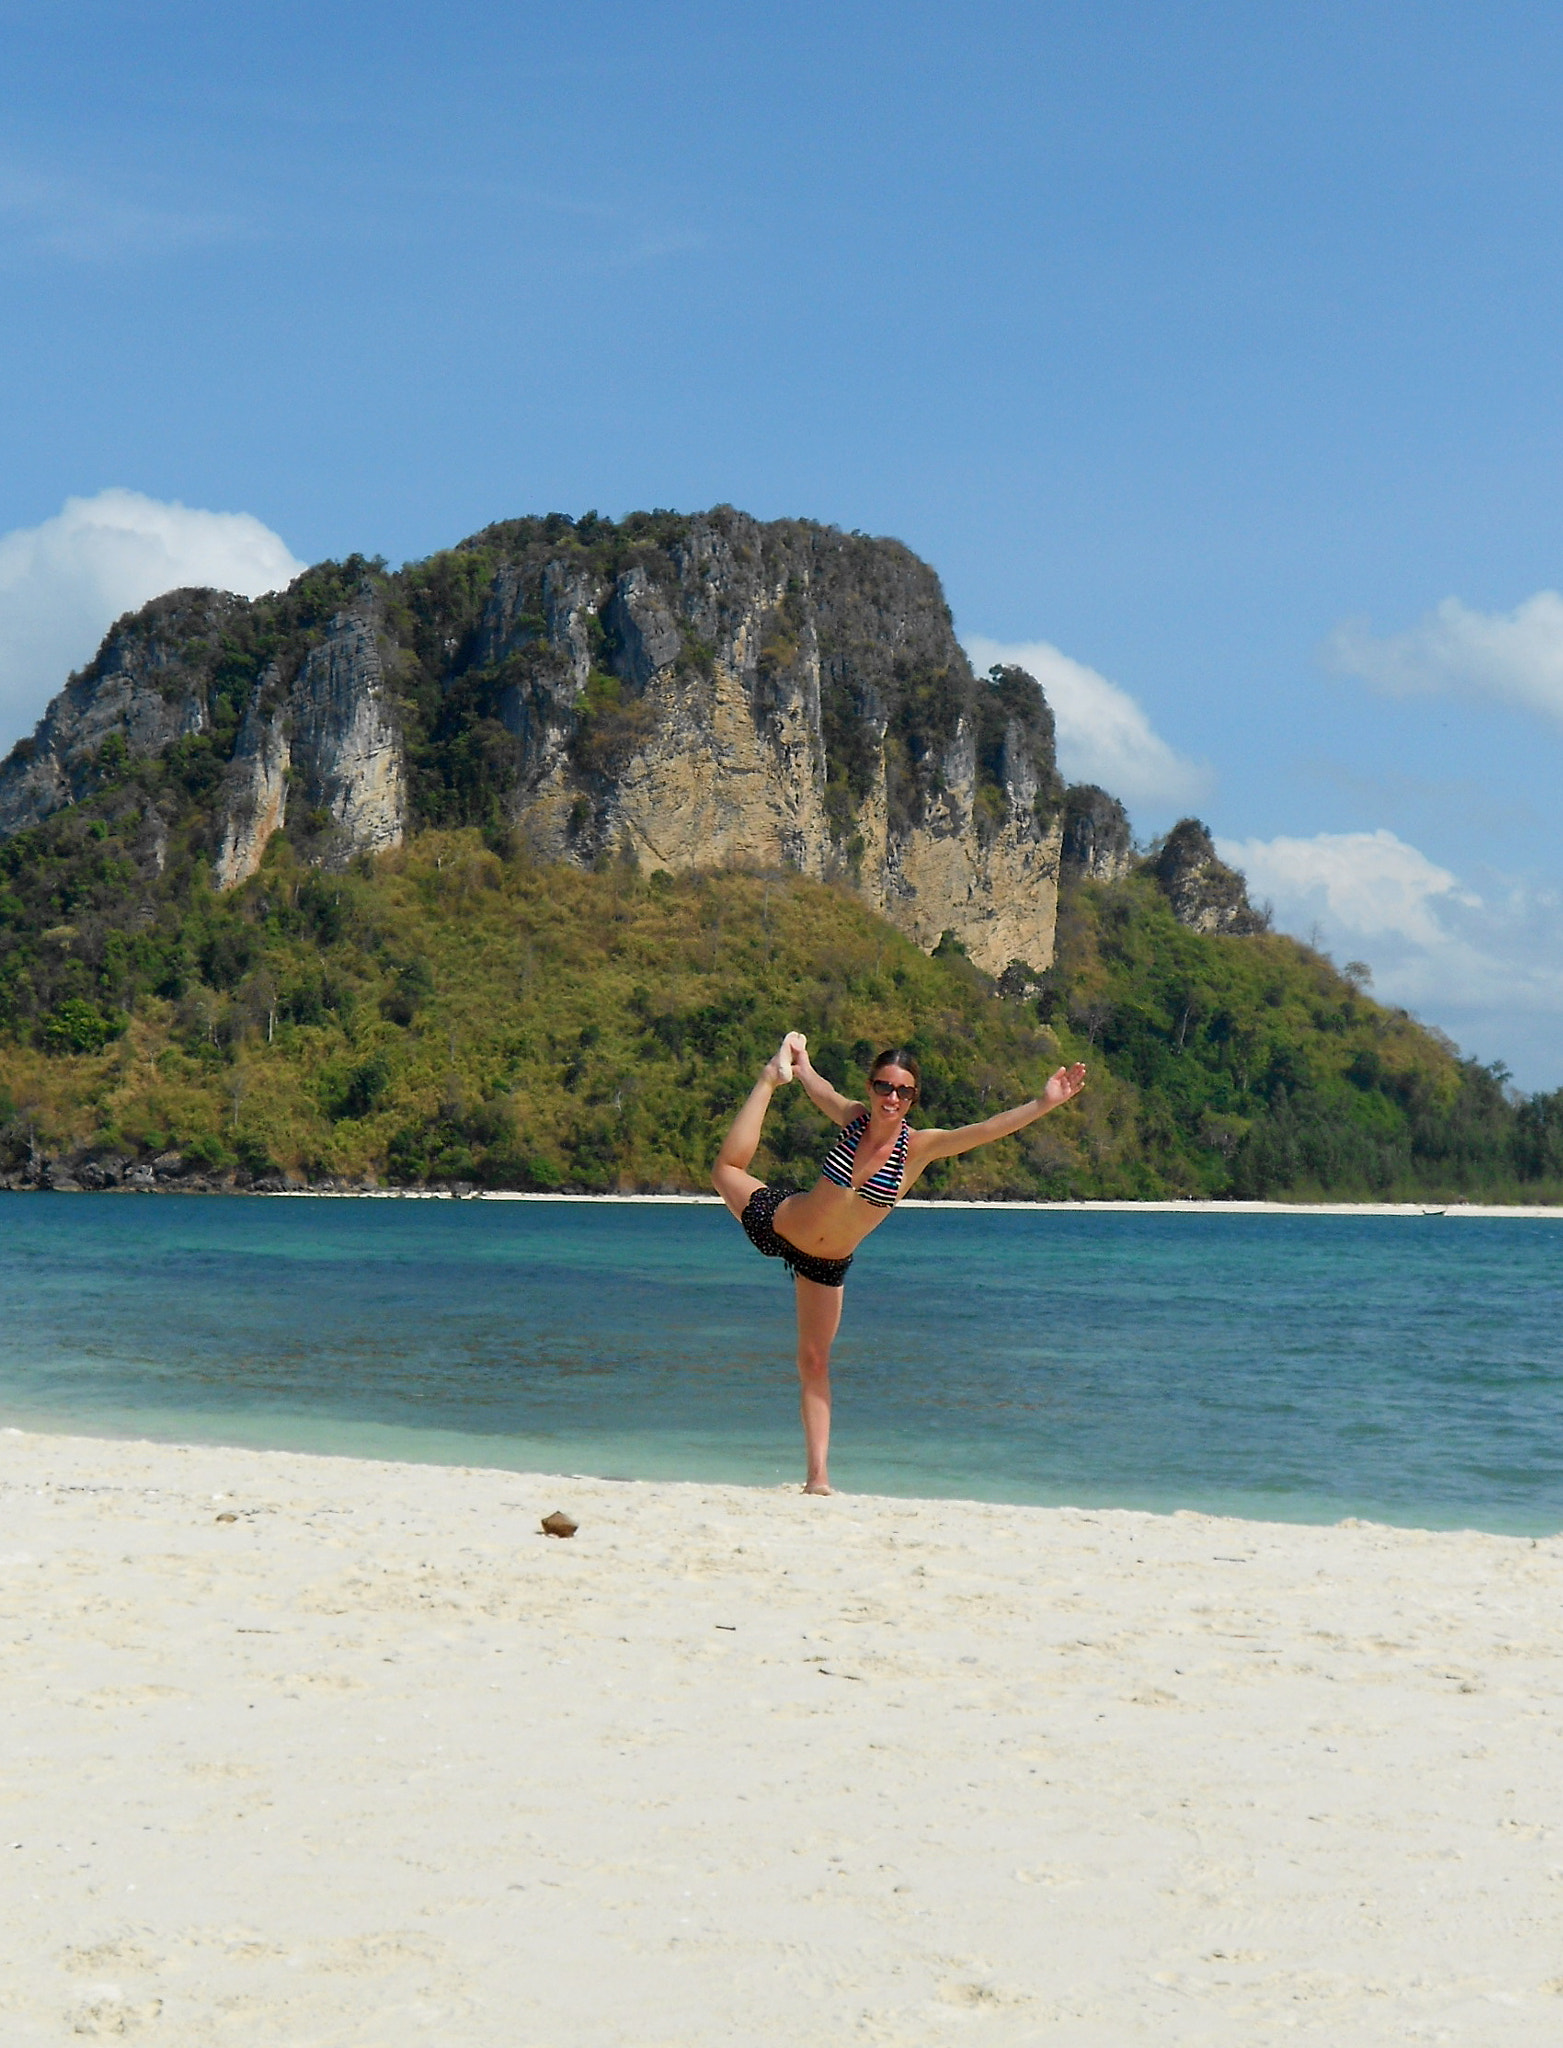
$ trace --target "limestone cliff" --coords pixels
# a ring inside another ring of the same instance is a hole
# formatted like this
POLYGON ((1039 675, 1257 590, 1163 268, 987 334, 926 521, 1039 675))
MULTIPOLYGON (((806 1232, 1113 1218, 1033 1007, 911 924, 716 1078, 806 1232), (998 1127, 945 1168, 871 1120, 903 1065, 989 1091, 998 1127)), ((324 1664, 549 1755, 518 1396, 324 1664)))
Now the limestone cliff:
POLYGON ((1269 929, 1269 912, 1251 905, 1244 876, 1219 861, 1209 830, 1198 818, 1182 819, 1153 852, 1149 865, 1180 923, 1202 933, 1250 936, 1269 929))
POLYGON ((0 839, 77 800, 93 783, 102 748, 113 739, 132 757, 162 754, 177 739, 203 732, 207 723, 207 689, 210 648, 229 613, 245 601, 205 590, 172 592, 115 623, 94 661, 54 698, 34 734, 17 745, 0 767, 0 839))
POLYGON ((1133 863, 1134 849, 1129 819, 1122 803, 1095 784, 1080 784, 1068 789, 1064 803, 1061 853, 1064 871, 1086 880, 1113 882, 1127 875, 1133 863))
MULTIPOLYGON (((927 948, 949 929, 985 970, 1049 964, 1066 821, 1049 711, 1034 680, 1015 669, 976 678, 958 644, 936 575, 901 544, 795 520, 763 523, 724 507, 704 515, 515 520, 393 575, 358 559, 309 571, 289 592, 252 603, 210 592, 178 592, 114 627, 96 661, 56 699, 35 735, 0 766, 0 834, 74 802, 124 758, 166 754, 210 811, 206 858, 225 889, 254 873, 276 831, 326 866, 394 846, 417 824, 459 822, 518 832, 544 857, 584 864, 625 857, 648 869, 781 868, 847 883, 927 948)), ((1106 873, 1128 851, 1122 811, 1105 797, 1083 872, 1106 873)))
MULTIPOLYGON (((734 865, 850 881, 871 903, 927 947, 951 928, 979 964, 996 972, 1017 955, 1041 966, 1051 959, 1061 838, 1051 719, 1036 683, 1016 672, 982 681, 971 675, 934 574, 903 546, 797 521, 759 522, 726 508, 691 519, 655 515, 617 527, 606 547, 587 523, 521 521, 480 534, 454 554, 487 573, 465 640, 413 635, 413 646, 445 709, 454 689, 509 738, 490 742, 491 777, 504 814, 545 857, 586 862, 626 855, 652 870, 734 865)), ((450 557, 410 594, 449 595, 450 557)))
POLYGON ((307 654, 290 693, 290 764, 297 800, 307 814, 324 820, 345 853, 378 852, 402 843, 406 827, 406 773, 399 724, 387 685, 375 606, 365 604, 332 617, 324 639, 307 654))
POLYGON ((222 834, 215 863, 216 884, 225 891, 257 870, 271 836, 284 827, 291 753, 284 703, 273 701, 280 695, 278 674, 273 668, 266 673, 244 719, 223 791, 222 834))
POLYGON ((344 603, 320 605, 320 598, 343 597, 338 577, 289 608, 287 598, 256 603, 212 591, 176 591, 115 624, 94 662, 55 698, 33 736, 0 764, 0 838, 39 821, 91 791, 119 761, 163 755, 185 742, 178 764, 199 794, 204 779, 219 783, 213 814, 213 866, 224 889, 253 873, 272 834, 288 824, 315 858, 328 865, 401 843, 407 824, 406 768, 397 705, 386 671, 401 658, 385 637, 378 589, 361 578, 344 603))
POLYGON ((215 863, 217 884, 226 890, 256 871, 270 837, 288 822, 290 804, 299 834, 328 866, 360 853, 381 851, 403 842, 407 820, 405 763, 398 721, 387 685, 377 606, 371 596, 331 617, 322 640, 305 654, 289 686, 275 662, 262 674, 247 707, 223 789, 220 842, 215 863))

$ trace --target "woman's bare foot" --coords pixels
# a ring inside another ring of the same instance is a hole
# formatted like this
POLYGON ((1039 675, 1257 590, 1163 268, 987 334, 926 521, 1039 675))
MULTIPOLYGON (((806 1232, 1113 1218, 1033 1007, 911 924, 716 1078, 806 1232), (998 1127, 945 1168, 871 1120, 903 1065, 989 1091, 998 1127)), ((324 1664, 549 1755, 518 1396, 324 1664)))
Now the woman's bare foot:
POLYGON ((818 1482, 806 1482, 802 1490, 809 1495, 828 1496, 833 1494, 833 1489, 827 1482, 822 1481, 818 1482))
POLYGON ((805 1034, 789 1031, 784 1037, 777 1053, 767 1065, 765 1072, 779 1085, 792 1082, 796 1077, 796 1058, 805 1051, 807 1042, 805 1034))

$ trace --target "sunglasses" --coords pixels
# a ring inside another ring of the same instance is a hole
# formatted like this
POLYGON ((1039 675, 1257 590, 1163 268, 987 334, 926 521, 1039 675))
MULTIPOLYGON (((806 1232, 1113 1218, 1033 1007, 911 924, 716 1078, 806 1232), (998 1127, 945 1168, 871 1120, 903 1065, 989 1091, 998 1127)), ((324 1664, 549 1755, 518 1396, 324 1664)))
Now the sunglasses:
POLYGON ((916 1085, 891 1083, 875 1078, 870 1083, 872 1090, 882 1097, 899 1096, 913 1097, 916 1093, 916 1085))

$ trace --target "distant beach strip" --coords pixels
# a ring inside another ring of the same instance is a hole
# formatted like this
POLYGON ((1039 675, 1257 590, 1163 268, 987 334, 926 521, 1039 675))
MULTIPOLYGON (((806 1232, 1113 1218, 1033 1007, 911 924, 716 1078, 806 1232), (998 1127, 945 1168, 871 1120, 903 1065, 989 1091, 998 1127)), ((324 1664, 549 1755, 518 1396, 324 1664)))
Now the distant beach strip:
MULTIPOLYGON (((1563 1221, 1563 1205, 1494 1205, 1467 1203, 1294 1203, 1263 1201, 1217 1200, 988 1201, 925 1199, 911 1196, 898 1203, 899 1211, 1006 1213, 1019 1212, 1170 1214, 1495 1218, 1563 1221)), ((719 1197, 699 1193, 631 1194, 595 1194, 475 1189, 459 1191, 427 1188, 333 1189, 301 1187, 265 1191, 263 1198, 439 1200, 634 1206, 722 1207, 719 1197)))

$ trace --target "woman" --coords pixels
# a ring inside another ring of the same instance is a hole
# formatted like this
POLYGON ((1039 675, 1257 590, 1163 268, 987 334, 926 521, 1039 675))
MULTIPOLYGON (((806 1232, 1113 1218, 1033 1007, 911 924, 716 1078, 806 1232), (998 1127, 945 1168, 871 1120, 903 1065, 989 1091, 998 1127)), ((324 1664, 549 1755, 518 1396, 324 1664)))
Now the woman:
POLYGON ((842 1313, 844 1279, 856 1248, 936 1159, 960 1155, 1017 1132, 1079 1094, 1087 1079, 1084 1065, 1057 1069, 1038 1098, 973 1125, 950 1130, 912 1129, 906 1119, 918 1095, 920 1074, 916 1058, 900 1047, 881 1052, 870 1071, 868 1105, 844 1096, 812 1068, 803 1034, 793 1032, 766 1066, 723 1143, 712 1176, 716 1189, 762 1254, 782 1257, 795 1277, 801 1412, 806 1451, 805 1492, 827 1495, 831 1398, 828 1359, 842 1313), (749 1172, 773 1092, 796 1077, 817 1107, 842 1129, 823 1162, 820 1179, 807 1193, 764 1184, 749 1172))

